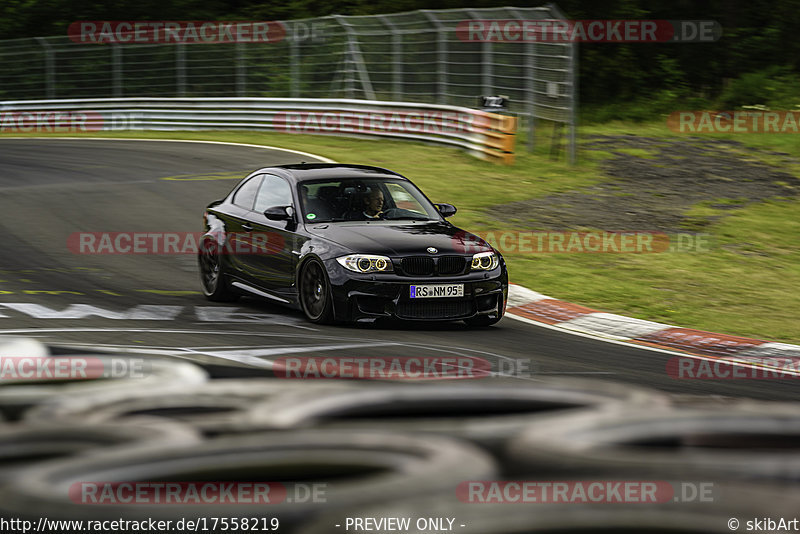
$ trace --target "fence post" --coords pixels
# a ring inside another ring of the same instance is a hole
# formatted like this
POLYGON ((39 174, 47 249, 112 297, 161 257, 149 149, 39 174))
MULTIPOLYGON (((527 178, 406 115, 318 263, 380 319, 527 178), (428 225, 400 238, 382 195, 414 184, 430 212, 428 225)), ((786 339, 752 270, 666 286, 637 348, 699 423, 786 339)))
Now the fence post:
POLYGON ((574 166, 577 162, 577 121, 576 110, 578 103, 578 75, 577 71, 578 67, 578 43, 572 43, 570 46, 570 68, 568 69, 569 75, 570 104, 569 115, 569 164, 574 166))
POLYGON ((404 101, 402 94, 403 90, 403 83, 402 79, 403 75, 402 61, 403 55, 403 42, 402 35, 388 17, 379 14, 379 17, 385 25, 389 27, 392 37, 392 87, 393 99, 396 101, 404 101))
MULTIPOLYGON (((482 91, 485 96, 491 96, 493 92, 493 75, 492 62, 493 58, 491 41, 485 40, 482 44, 482 58, 481 65, 482 91)), ((480 16, 474 11, 469 9, 465 11, 475 20, 479 20, 480 16)))
POLYGON ((536 113, 536 100, 535 81, 536 59, 536 48, 535 44, 531 42, 526 45, 528 49, 526 60, 526 68, 527 72, 526 81, 526 85, 528 96, 528 112, 529 118, 527 148, 528 152, 533 152, 535 147, 536 113))
POLYGON ((297 38, 296 29, 295 34, 290 41, 290 96, 297 99, 300 95, 299 72, 299 44, 297 38))
MULTIPOLYGON (((533 152, 535 147, 536 115, 536 101, 535 82, 536 60, 536 49, 534 41, 530 41, 525 44, 526 49, 525 58, 525 68, 526 74, 525 79, 526 95, 527 93, 526 106, 527 122, 528 132, 526 146, 528 152, 533 152)), ((509 10, 521 23, 526 19, 517 9, 511 8, 509 10)))
POLYGON ((347 31, 347 52, 345 64, 345 89, 346 97, 351 99, 354 98, 354 93, 355 89, 354 85, 355 79, 355 67, 354 52, 352 40, 353 38, 351 34, 347 31))
MULTIPOLYGON (((577 43, 571 43, 567 45, 568 51, 569 62, 567 68, 566 82, 569 99, 569 107, 567 120, 568 134, 568 160, 570 165, 575 165, 577 161, 577 125, 576 108, 578 104, 578 54, 577 43)), ((567 19, 555 4, 548 4, 548 7, 555 17, 562 20, 567 19)))
POLYGON ((236 57, 236 92, 237 96, 242 97, 246 96, 246 84, 247 82, 246 77, 247 67, 245 57, 245 45, 243 42, 237 41, 235 45, 236 57))
POLYGON ((343 79, 346 98, 351 99, 354 97, 354 65, 355 61, 354 59, 353 38, 349 27, 341 19, 341 15, 333 15, 334 20, 344 29, 346 36, 346 45, 343 61, 343 79))
POLYGON ((177 95, 183 97, 186 93, 186 84, 185 61, 185 45, 181 43, 175 45, 176 49, 176 73, 177 95))
POLYGON ((348 51, 347 84, 347 98, 353 98, 354 90, 355 74, 359 75, 362 88, 366 99, 374 100, 375 96, 363 57, 361 54, 357 38, 350 24, 347 23, 341 15, 332 15, 345 30, 347 34, 348 51), (348 75, 353 72, 353 76, 348 75))
POLYGON ((55 60, 53 48, 43 37, 36 37, 35 39, 39 42, 40 46, 45 50, 45 93, 47 98, 50 99, 55 98, 55 60))
POLYGON ((437 102, 442 104, 446 103, 447 93, 446 87, 447 85, 447 57, 446 28, 441 23, 437 17, 428 10, 421 10, 436 28, 437 36, 437 102))
POLYGON ((111 48, 112 52, 112 96, 119 99, 123 94, 122 67, 122 47, 118 44, 114 43, 111 48))
POLYGON ((489 41, 485 41, 482 46, 482 85, 484 94, 488 96, 493 94, 493 74, 492 63, 493 58, 492 49, 492 43, 489 41))

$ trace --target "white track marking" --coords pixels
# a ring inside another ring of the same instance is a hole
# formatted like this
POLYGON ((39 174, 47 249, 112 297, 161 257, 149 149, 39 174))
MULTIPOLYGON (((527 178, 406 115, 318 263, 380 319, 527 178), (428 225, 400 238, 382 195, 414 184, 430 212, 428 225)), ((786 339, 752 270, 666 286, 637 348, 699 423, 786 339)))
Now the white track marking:
POLYGON ((133 138, 98 137, 8 137, 2 136, 0 140, 5 139, 24 139, 47 140, 59 139, 76 140, 97 140, 128 141, 178 142, 189 143, 202 143, 248 147, 266 149, 285 152, 315 159, 324 163, 336 163, 336 161, 325 157, 301 151, 267 145, 261 145, 241 143, 203 140, 163 139, 133 138))

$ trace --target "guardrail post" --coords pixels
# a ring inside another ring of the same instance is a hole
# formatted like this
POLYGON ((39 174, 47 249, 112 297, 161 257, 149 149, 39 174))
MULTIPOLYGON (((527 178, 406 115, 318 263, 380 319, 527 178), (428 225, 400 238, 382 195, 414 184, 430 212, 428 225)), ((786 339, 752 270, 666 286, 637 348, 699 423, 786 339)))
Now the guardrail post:
POLYGON ((43 37, 36 37, 36 39, 45 52, 45 90, 46 98, 55 98, 55 60, 53 48, 43 37))

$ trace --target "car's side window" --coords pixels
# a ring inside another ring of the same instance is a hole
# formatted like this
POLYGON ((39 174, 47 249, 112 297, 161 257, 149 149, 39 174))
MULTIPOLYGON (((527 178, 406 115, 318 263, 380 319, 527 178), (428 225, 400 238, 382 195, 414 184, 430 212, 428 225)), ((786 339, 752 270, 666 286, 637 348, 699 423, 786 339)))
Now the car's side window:
POLYGON ((256 199, 254 210, 262 213, 270 207, 294 205, 290 186, 286 180, 275 175, 265 174, 262 181, 261 186, 256 199))
POLYGON ((258 175, 251 178, 236 191, 233 200, 233 204, 249 210, 253 209, 253 205, 262 180, 263 175, 258 175))

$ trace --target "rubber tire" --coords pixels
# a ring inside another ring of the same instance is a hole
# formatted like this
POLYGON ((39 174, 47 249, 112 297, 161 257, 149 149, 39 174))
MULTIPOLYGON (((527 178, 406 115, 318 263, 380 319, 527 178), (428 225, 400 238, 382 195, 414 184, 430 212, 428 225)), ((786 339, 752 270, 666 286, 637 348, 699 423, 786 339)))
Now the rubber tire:
POLYGON ((514 378, 488 378, 481 380, 430 380, 437 384, 411 383, 387 383, 381 380, 367 381, 371 387, 361 387, 335 392, 328 391, 321 395, 297 390, 272 398, 252 407, 253 423, 263 428, 286 429, 310 427, 346 431, 380 430, 390 432, 421 432, 444 435, 469 441, 493 453, 504 465, 506 472, 515 468, 513 462, 506 465, 504 453, 509 441, 530 424, 542 419, 557 418, 570 413, 592 413, 606 405, 620 406, 630 404, 649 407, 653 411, 670 409, 668 397, 655 390, 613 382, 572 378, 551 378, 522 381, 514 378))
MULTIPOLYGON (((144 362, 146 372, 144 377, 128 377, 88 380, 83 379, 65 380, 50 382, 36 382, 29 380, 22 382, 0 382, 0 410, 6 418, 13 421, 21 418, 32 407, 51 403, 58 407, 64 400, 86 395, 107 398, 111 398, 126 391, 156 391, 173 390, 178 383, 185 387, 205 383, 208 379, 208 374, 200 367, 187 361, 147 358, 144 362)), ((140 362, 141 357, 119 355, 115 357, 100 355, 93 356, 91 360, 119 360, 125 358, 140 362)))
POLYGON ((219 438, 195 445, 183 446, 165 445, 113 451, 37 464, 20 470, 0 490, 0 517, 40 517, 45 509, 49 518, 84 519, 90 511, 92 519, 176 519, 209 515, 220 517, 279 517, 281 524, 280 532, 293 531, 292 527, 319 513, 352 506, 363 506, 420 495, 449 494, 463 480, 482 480, 498 476, 495 464, 486 453, 467 443, 443 437, 375 432, 288 431, 219 438), (218 503, 205 509, 191 503, 179 504, 139 503, 135 505, 114 503, 89 507, 74 501, 65 489, 83 481, 205 481, 228 482, 244 480, 324 482, 334 480, 325 487, 325 502, 297 501, 247 506, 231 503, 218 503))
POLYGON ((120 422, 95 424, 77 421, 58 422, 50 420, 46 425, 38 424, 14 425, 0 426, 0 464, 4 465, 0 473, 0 481, 6 480, 19 470, 35 463, 58 458, 74 457, 112 450, 116 448, 159 445, 166 446, 188 446, 200 443, 203 439, 199 432, 182 424, 158 418, 139 417, 120 422))
POLYGON ((621 410, 605 410, 590 415, 576 414, 535 422, 527 426, 508 446, 508 457, 525 473, 548 473, 552 476, 590 476, 694 478, 729 480, 766 480, 773 482, 800 482, 800 412, 794 403, 743 402, 719 409, 679 409, 656 411, 631 405, 621 410))
POLYGON ((300 273, 298 283, 300 305, 306 317, 311 323, 320 324, 329 324, 333 322, 333 301, 330 282, 326 268, 318 259, 309 259, 302 267, 300 273), (304 279, 307 272, 313 265, 321 270, 324 280, 325 285, 324 290, 326 300, 322 312, 316 317, 308 311, 304 297, 305 285, 304 279))
POLYGON ((201 288, 204 295, 209 301, 218 302, 235 302, 241 296, 229 287, 225 273, 223 258, 219 253, 219 246, 216 241, 211 241, 207 239, 202 243, 198 252, 198 265, 200 273, 201 288), (212 286, 206 279, 208 266, 205 262, 207 258, 212 258, 218 267, 218 272, 212 286))
POLYGON ((271 430, 271 426, 260 425, 250 414, 253 406, 301 389, 307 395, 316 395, 340 393, 351 389, 352 385, 342 381, 311 382, 274 379, 219 379, 196 385, 175 384, 173 388, 153 390, 124 390, 117 393, 110 392, 99 395, 76 395, 63 398, 60 402, 33 408, 25 414, 25 422, 40 425, 69 421, 98 424, 127 421, 132 417, 145 416, 179 422, 190 426, 207 437, 271 430))

